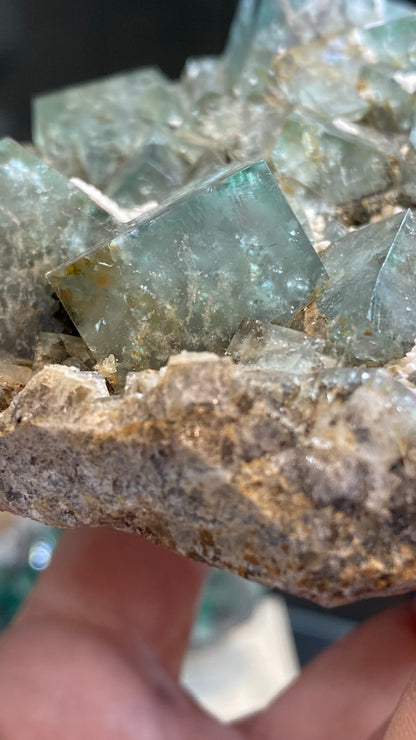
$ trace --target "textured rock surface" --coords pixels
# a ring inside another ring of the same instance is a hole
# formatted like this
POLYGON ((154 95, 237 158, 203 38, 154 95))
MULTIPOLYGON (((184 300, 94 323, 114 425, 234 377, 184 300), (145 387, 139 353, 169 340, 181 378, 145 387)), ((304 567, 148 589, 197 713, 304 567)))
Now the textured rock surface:
POLYGON ((162 371, 130 375, 124 396, 109 398, 103 380, 95 374, 53 365, 38 372, 0 418, 0 499, 2 507, 60 526, 109 524, 118 528, 140 532, 185 554, 331 606, 371 594, 401 592, 416 586, 416 533, 414 527, 416 508, 416 396, 382 370, 327 370, 302 381, 296 377, 235 366, 230 360, 202 354, 180 355, 162 371))

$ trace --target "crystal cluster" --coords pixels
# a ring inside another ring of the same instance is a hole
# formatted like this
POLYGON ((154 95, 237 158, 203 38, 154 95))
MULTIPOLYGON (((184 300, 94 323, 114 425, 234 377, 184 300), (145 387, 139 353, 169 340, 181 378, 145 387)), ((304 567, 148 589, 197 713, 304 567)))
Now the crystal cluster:
POLYGON ((101 359, 112 351, 123 368, 157 368, 166 363, 170 355, 181 350, 209 350, 223 353, 244 316, 254 316, 261 320, 278 319, 289 323, 310 298, 313 291, 325 278, 325 270, 265 162, 247 167, 226 170, 165 205, 147 220, 133 224, 117 238, 50 274, 50 281, 92 351, 101 359))
POLYGON ((407 6, 394 3, 304 3, 296 7, 273 0, 241 0, 223 57, 188 60, 180 82, 170 82, 152 67, 42 96, 34 104, 34 141, 45 159, 64 173, 86 179, 125 208, 153 204, 156 210, 130 224, 111 240, 96 239, 97 248, 52 271, 48 280, 98 362, 114 354, 121 383, 126 371, 162 367, 170 355, 181 350, 210 350, 223 353, 242 319, 268 321, 332 341, 340 365, 383 365, 399 358, 411 348, 416 331, 411 319, 413 294, 411 278, 404 292, 400 266, 412 262, 412 211, 404 212, 416 202, 416 156, 412 142, 416 105, 413 52, 416 19, 407 6), (314 258, 308 240, 320 254, 314 258))
POLYGON ((8 139, 0 142, 0 373, 2 506, 60 525, 109 523, 142 532, 185 553, 330 604, 380 590, 400 591, 415 585, 416 541, 412 523, 416 512, 416 14, 404 3, 382 0, 241 0, 222 56, 189 59, 179 81, 171 82, 155 67, 134 71, 39 96, 33 106, 33 146, 22 147, 8 139))

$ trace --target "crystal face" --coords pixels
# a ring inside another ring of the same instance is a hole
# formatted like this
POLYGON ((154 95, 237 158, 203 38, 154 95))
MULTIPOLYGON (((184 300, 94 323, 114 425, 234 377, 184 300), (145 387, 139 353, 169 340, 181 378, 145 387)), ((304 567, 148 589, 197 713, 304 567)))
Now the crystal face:
MULTIPOLYGON (((300 336, 306 335, 304 372, 317 351, 325 367, 325 352, 339 364, 385 365, 412 347, 416 326, 413 317, 415 297, 411 277, 413 213, 404 209, 416 202, 416 186, 414 49, 416 37, 416 17, 405 3, 376 2, 240 0, 223 56, 188 59, 179 82, 171 82, 155 67, 123 73, 39 96, 33 104, 33 134, 41 156, 64 174, 82 177, 104 193, 85 188, 91 199, 76 190, 85 212, 97 220, 87 232, 79 221, 61 250, 54 223, 43 226, 56 247, 46 259, 35 261, 43 300, 48 303, 34 324, 33 338, 13 329, 14 338, 3 342, 3 350, 14 356, 21 351, 29 359, 39 350, 39 332, 61 331, 53 316, 53 288, 100 366, 128 369, 159 368, 178 350, 225 352, 241 321, 264 322, 263 348, 272 363, 271 341, 292 358, 300 336), (136 213, 148 213, 121 229, 102 209, 118 213, 117 205, 125 209, 123 220, 136 213), (50 288, 42 275, 50 270, 50 288)), ((21 222, 28 246, 41 211, 29 192, 24 198, 37 213, 29 225, 21 222)), ((53 173, 66 193, 75 187, 39 160, 36 166, 53 173)), ((68 209, 50 198, 51 210, 68 214, 68 209)))
POLYGON ((391 165, 388 156, 372 147, 371 142, 364 141, 350 133, 341 130, 331 123, 308 114, 295 113, 288 117, 272 151, 272 161, 276 172, 298 179, 306 186, 316 191, 320 191, 327 201, 337 204, 342 204, 354 198, 359 198, 381 190, 385 190, 392 184, 391 165))
POLYGON ((110 216, 60 174, 10 139, 3 139, 0 143, 0 231, 1 237, 0 260, 1 283, 0 298, 0 349, 2 353, 32 358, 37 333, 42 330, 59 330, 59 322, 52 317, 57 307, 45 280, 45 273, 64 260, 73 258, 114 232, 116 225, 110 216))
POLYGON ((183 113, 180 97, 176 93, 175 87, 157 68, 148 68, 111 77, 38 97, 34 103, 34 142, 48 159, 67 175, 78 175, 100 187, 111 176, 128 153, 141 145, 148 137, 157 123, 162 127, 175 127, 181 122, 183 113))
POLYGON ((84 339, 98 358, 114 353, 121 366, 127 369, 159 367, 167 361, 169 355, 184 349, 224 351, 239 323, 246 315, 288 323, 305 304, 324 276, 322 265, 266 164, 262 162, 250 166, 227 170, 175 199, 145 220, 135 223, 119 237, 52 273, 49 279, 84 339))
POLYGON ((318 337, 310 337, 305 333, 270 323, 265 324, 259 321, 246 319, 241 323, 228 348, 227 352, 238 363, 264 370, 302 374, 312 373, 338 365, 338 359, 334 348, 329 343, 318 337))
POLYGON ((415 280, 416 268, 416 216, 409 210, 401 220, 400 225, 378 275, 374 290, 370 314, 371 319, 379 331, 393 336, 403 342, 405 346, 409 347, 413 344, 416 334, 416 284, 415 280))
MULTIPOLYGON (((413 343, 416 333, 416 295, 414 278, 416 263, 416 219, 413 213, 408 211, 367 226, 342 238, 324 252, 322 258, 330 279, 317 301, 320 312, 346 335, 348 325, 353 332, 362 327, 362 333, 371 336, 373 342, 379 342, 386 349, 389 337, 403 344, 408 350, 413 343)), ((399 348, 392 343, 390 349, 392 357, 381 356, 384 361, 398 356, 399 348)))

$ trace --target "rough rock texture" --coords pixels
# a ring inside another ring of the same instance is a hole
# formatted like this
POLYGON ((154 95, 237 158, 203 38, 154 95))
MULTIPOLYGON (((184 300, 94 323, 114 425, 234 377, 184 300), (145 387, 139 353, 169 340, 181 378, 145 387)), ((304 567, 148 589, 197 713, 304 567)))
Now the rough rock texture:
POLYGON ((125 394, 110 397, 100 375, 62 366, 48 366, 35 375, 0 418, 0 507, 59 526, 104 525, 140 532, 187 555, 330 606, 371 595, 403 592, 416 586, 416 395, 383 370, 332 369, 304 378, 234 365, 231 360, 213 355, 181 353, 159 372, 149 371, 128 376, 125 394))

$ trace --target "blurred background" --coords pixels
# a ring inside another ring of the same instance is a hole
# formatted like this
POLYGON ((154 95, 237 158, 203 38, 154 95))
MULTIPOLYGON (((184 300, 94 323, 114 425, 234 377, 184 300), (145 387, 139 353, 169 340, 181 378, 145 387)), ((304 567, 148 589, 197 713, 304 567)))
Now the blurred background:
POLYGON ((66 3, 55 0, 36 2, 32 0, 0 0, 0 136, 8 135, 26 141, 30 135, 30 99, 34 94, 122 70, 150 64, 160 66, 165 73, 172 77, 178 76, 188 56, 218 53, 222 50, 237 0, 76 0, 66 3))
MULTIPOLYGON (((172 78, 179 74, 187 57, 219 53, 223 49, 237 0, 71 0, 70 4, 58 0, 0 0, 0 136, 11 136, 19 140, 30 140, 30 98, 38 93, 122 70, 150 64, 159 66, 172 78)), ((205 705, 223 719, 232 719, 260 707, 295 676, 298 670, 330 643, 346 634, 356 623, 399 599, 372 601, 328 611, 302 600, 274 593, 230 575, 213 571, 209 579, 183 671, 183 681, 205 705)), ((6 626, 40 572, 48 566, 59 535, 54 530, 0 513, 0 628, 6 626)))

